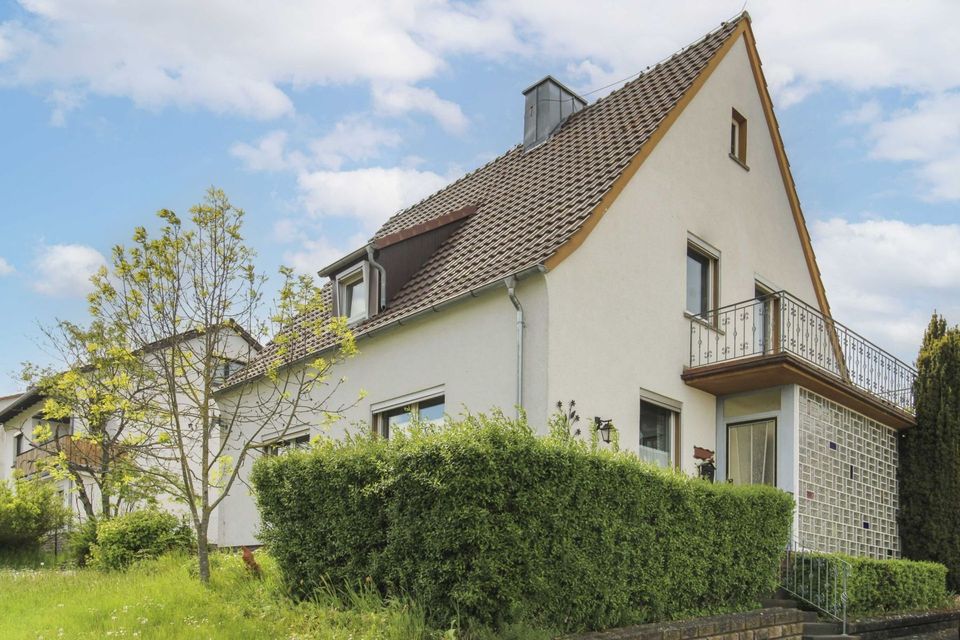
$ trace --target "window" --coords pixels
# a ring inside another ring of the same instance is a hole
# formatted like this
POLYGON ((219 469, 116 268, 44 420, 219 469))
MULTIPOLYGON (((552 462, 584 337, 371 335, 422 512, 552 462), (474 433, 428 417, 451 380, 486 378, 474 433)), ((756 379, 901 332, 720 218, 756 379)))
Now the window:
POLYGON ((730 157, 745 167, 747 160, 747 121, 736 109, 732 109, 732 113, 730 133, 730 157))
POLYGON ((670 467, 673 448, 672 444, 675 419, 675 412, 669 409, 641 399, 640 408, 640 430, 639 453, 640 458, 663 467, 670 467))
POLYGON ((367 318, 368 283, 367 271, 368 265, 364 262, 337 277, 338 314, 347 318, 348 322, 355 322, 367 318))
POLYGON ((776 457, 776 419, 762 420, 728 425, 728 452, 727 477, 734 484, 760 484, 775 485, 776 481, 775 461, 776 457))
POLYGON ((219 360, 215 366, 214 374, 212 380, 212 384, 217 385, 222 385, 235 373, 244 367, 246 363, 224 358, 219 360))
POLYGON ((24 441, 24 437, 22 433, 17 433, 14 437, 14 458, 20 455, 24 450, 23 445, 24 441))
POLYGON ((281 455, 290 451, 309 448, 310 437, 308 433, 302 435, 296 436, 272 442, 264 446, 264 455, 271 456, 281 455))
POLYGON ((686 265, 687 269, 686 288, 686 309, 688 313, 706 317, 714 306, 717 278, 717 259, 695 245, 688 244, 686 265))
POLYGON ((443 419, 445 411, 445 400, 443 395, 411 402, 375 413, 374 418, 375 427, 380 436, 388 439, 392 433, 401 432, 409 428, 411 422, 415 419, 421 422, 440 423, 443 419))

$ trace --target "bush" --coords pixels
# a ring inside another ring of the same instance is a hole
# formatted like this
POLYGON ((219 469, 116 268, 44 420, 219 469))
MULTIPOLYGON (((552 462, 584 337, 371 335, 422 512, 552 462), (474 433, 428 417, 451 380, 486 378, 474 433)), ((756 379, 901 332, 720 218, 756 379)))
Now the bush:
POLYGON ((558 438, 537 438, 526 424, 499 416, 470 416, 459 422, 448 422, 442 430, 389 440, 324 441, 313 450, 258 460, 252 475, 263 523, 261 537, 270 547, 294 593, 307 597, 326 584, 354 587, 368 581, 385 593, 412 597, 427 612, 432 625, 445 626, 455 619, 465 626, 477 624, 501 628, 517 621, 566 629, 600 628, 718 612, 750 606, 777 585, 779 560, 789 535, 793 502, 788 495, 771 487, 714 485, 649 466, 632 455, 590 450, 585 445, 558 438))
POLYGON ((851 574, 848 584, 848 610, 855 613, 875 613, 940 608, 948 603, 947 581, 947 568, 942 564, 904 560, 879 560, 855 557, 845 557, 851 565, 851 574))
POLYGON ((87 519, 78 527, 70 533, 66 549, 66 556, 73 565, 80 567, 84 567, 88 563, 93 547, 97 541, 97 520, 93 519, 87 519))
POLYGON ((812 591, 797 594, 808 600, 815 600, 818 596, 828 602, 839 601, 842 582, 831 577, 842 575, 842 562, 850 566, 847 581, 847 610, 849 614, 858 615, 900 612, 940 608, 948 604, 947 577, 947 567, 936 563, 894 559, 885 560, 850 556, 842 554, 806 553, 801 555, 796 567, 798 584, 812 586, 822 582, 819 594, 812 591), (825 580, 823 576, 832 576, 825 580))
POLYGON ((6 481, 0 481, 0 547, 11 549, 34 549, 40 546, 46 536, 66 524, 69 519, 69 512, 58 495, 56 487, 49 481, 15 478, 12 484, 6 481))
POLYGON ((96 544, 92 545, 89 558, 91 565, 104 570, 117 570, 124 569, 137 560, 157 557, 168 551, 190 549, 194 544, 192 529, 172 514, 154 509, 145 509, 99 522, 96 527, 96 544))

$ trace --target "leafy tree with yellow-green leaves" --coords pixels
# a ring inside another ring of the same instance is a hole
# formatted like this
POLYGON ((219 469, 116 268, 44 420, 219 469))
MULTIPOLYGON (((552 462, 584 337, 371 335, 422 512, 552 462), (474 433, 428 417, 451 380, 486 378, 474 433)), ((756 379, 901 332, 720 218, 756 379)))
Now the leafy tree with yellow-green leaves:
POLYGON ((208 535, 213 511, 240 480, 240 472, 268 441, 282 439, 287 433, 337 419, 357 398, 336 405, 333 398, 342 380, 332 375, 333 366, 357 352, 355 342, 344 318, 332 318, 326 312, 325 296, 311 276, 301 276, 284 267, 275 300, 267 301, 263 292, 267 277, 254 268, 255 253, 242 236, 244 212, 232 205, 224 192, 211 187, 203 202, 191 208, 186 222, 171 210, 158 211, 159 228, 152 232, 141 226, 135 229, 130 246, 115 246, 109 266, 91 278, 95 289, 88 298, 92 322, 115 331, 112 341, 133 353, 150 349, 149 366, 157 376, 152 397, 144 414, 155 444, 143 452, 153 459, 138 461, 139 470, 149 475, 186 506, 198 540, 197 559, 200 579, 209 581, 208 535), (236 336, 245 333, 258 340, 273 337, 265 365, 252 380, 235 386, 224 380, 223 363, 236 358, 236 336), (320 356, 295 351, 304 342, 321 342, 327 346, 320 356), (219 393, 230 386, 229 406, 219 393))
POLYGON ((37 458, 35 471, 44 471, 57 480, 71 480, 72 488, 88 519, 109 519, 128 507, 152 500, 156 492, 156 482, 138 469, 137 461, 154 441, 156 424, 160 417, 154 410, 157 378, 155 371, 145 365, 142 355, 130 348, 121 332, 97 320, 86 327, 60 320, 55 326, 43 328, 48 347, 60 362, 61 369, 45 369, 29 364, 24 365, 23 379, 38 391, 43 400, 41 420, 30 435, 36 448, 46 455, 37 458))

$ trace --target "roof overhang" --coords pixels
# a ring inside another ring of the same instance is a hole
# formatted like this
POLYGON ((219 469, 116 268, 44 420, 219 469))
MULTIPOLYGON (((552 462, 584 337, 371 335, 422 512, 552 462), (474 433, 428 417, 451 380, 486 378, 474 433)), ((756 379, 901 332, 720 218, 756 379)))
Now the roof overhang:
POLYGON ((37 402, 43 400, 43 396, 37 388, 32 388, 20 395, 19 398, 0 411, 0 424, 5 423, 37 402))
POLYGON ((358 261, 367 258, 367 247, 369 244, 361 247, 353 251, 334 262, 319 270, 317 274, 321 277, 329 277, 334 275, 358 261))
POLYGON ((797 384, 881 423, 899 430, 916 426, 916 417, 846 382, 832 374, 789 353, 781 352, 776 354, 750 357, 697 367, 686 367, 681 376, 687 385, 718 396, 757 390, 785 384, 797 384))

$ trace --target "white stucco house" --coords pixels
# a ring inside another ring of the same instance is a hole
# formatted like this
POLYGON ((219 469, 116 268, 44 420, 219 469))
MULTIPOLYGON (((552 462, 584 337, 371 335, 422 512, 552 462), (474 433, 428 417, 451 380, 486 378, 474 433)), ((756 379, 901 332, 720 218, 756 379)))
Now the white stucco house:
MULTIPOLYGON (((897 556, 897 431, 912 426, 912 368, 833 320, 746 13, 591 105, 550 76, 524 91, 522 144, 388 220, 367 244, 320 271, 329 280, 330 312, 349 318, 361 353, 338 367, 346 397, 367 393, 335 429, 370 429, 386 438, 418 411, 423 417, 522 406, 532 425, 543 427, 558 401, 574 400, 584 421, 613 420, 623 448, 657 464, 697 474, 696 447, 716 452, 716 481, 774 484, 797 497, 796 538, 805 547, 880 557, 897 556)), ((221 505, 221 545, 254 544, 258 520, 251 497, 241 486, 221 505)), ((220 403, 259 385, 276 348, 271 345, 222 388, 220 403)), ((311 338, 298 345, 298 354, 322 353, 330 342, 311 338)), ((320 426, 287 436, 300 443, 320 426)))
MULTIPOLYGON (((77 471, 77 477, 57 481, 58 489, 65 502, 74 512, 79 522, 87 517, 76 484, 81 481, 95 513, 102 513, 101 494, 92 474, 99 464, 100 449, 86 440, 72 437, 85 431, 82 417, 76 416, 54 420, 44 414, 45 395, 35 386, 18 395, 0 398, 0 480, 10 479, 16 474, 27 476, 49 476, 43 461, 61 453, 68 457, 77 471), (48 426, 53 437, 45 441, 37 441, 35 431, 39 425, 48 426)), ((218 369, 215 375, 221 384, 250 361, 262 347, 253 337, 237 325, 231 324, 217 330, 214 342, 218 355, 218 369)), ((182 351, 200 354, 205 350, 205 332, 193 330, 145 346, 138 352, 148 364, 176 342, 182 351)), ((123 432, 118 418, 108 422, 107 430, 114 443, 120 444, 123 439, 133 436, 140 427, 135 423, 127 423, 123 432)), ((158 455, 142 462, 146 466, 166 465, 174 473, 180 473, 171 448, 169 451, 157 450, 158 455)), ((186 514, 185 507, 168 494, 158 494, 156 499, 165 509, 186 514)), ((180 411, 190 411, 191 399, 180 394, 180 411)), ((190 464, 196 475, 199 453, 195 450, 191 452, 190 464)), ((209 537, 215 543, 219 537, 215 521, 209 537)), ((127 503, 124 509, 131 510, 143 505, 127 503)), ((192 375, 190 371, 184 371, 184 376, 192 375)), ((154 397, 165 397, 158 393, 154 397)))

